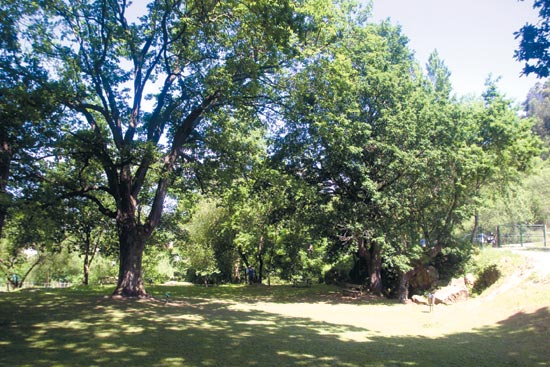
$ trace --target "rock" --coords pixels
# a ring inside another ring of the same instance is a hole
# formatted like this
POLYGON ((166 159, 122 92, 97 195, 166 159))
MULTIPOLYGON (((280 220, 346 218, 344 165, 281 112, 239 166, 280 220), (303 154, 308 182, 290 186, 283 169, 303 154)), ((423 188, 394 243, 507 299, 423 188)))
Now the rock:
POLYGON ((435 293, 435 304, 439 304, 442 303, 447 305, 467 300, 469 297, 469 292, 466 286, 464 278, 460 278, 456 279, 453 279, 448 286, 438 290, 435 293))
POLYGON ((475 275, 470 273, 464 276, 464 282, 467 287, 471 288, 474 286, 475 282, 475 275))
POLYGON ((466 287, 466 285, 465 278, 461 277, 463 278, 455 278, 451 280, 448 286, 451 287, 458 287, 458 288, 462 287, 466 287))
POLYGON ((411 299, 412 301, 413 302, 417 304, 428 305, 428 301, 427 301, 426 297, 418 295, 413 295, 411 299))

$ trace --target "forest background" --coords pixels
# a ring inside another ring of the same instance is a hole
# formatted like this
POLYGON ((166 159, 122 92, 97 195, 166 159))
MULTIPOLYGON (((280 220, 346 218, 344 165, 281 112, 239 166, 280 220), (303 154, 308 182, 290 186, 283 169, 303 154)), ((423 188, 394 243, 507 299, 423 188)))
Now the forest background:
POLYGON ((518 107, 499 92, 497 80, 489 78, 481 97, 463 97, 454 95, 446 66, 435 51, 426 65, 419 65, 399 27, 388 21, 370 23, 369 10, 347 1, 154 1, 137 10, 124 1, 76 1, 7 1, 2 4, 1 105, 0 269, 7 287, 56 282, 115 282, 117 296, 146 296, 146 282, 184 281, 221 283, 246 281, 245 268, 255 268, 254 282, 267 283, 305 277, 321 281, 349 281, 366 284, 372 292, 403 299, 416 290, 410 283, 429 266, 436 268, 442 280, 461 273, 483 234, 496 231, 497 225, 546 224, 550 213, 547 153, 550 134, 550 82, 541 80, 518 107))

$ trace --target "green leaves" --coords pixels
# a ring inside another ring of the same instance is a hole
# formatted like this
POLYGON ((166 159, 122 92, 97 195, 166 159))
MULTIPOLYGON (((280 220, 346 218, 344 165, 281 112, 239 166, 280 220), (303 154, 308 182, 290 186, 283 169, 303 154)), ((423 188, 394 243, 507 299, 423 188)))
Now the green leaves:
POLYGON ((550 56, 549 52, 550 44, 550 3, 546 0, 535 0, 533 7, 535 9, 539 9, 539 22, 536 24, 527 23, 518 31, 515 34, 516 39, 520 39, 519 47, 515 52, 515 58, 519 61, 525 61, 523 72, 525 75, 534 74, 541 78, 550 76, 550 56))
POLYGON ((498 184, 504 185, 518 172, 529 166, 531 158, 537 155, 536 142, 529 132, 529 123, 519 118, 510 104, 493 87, 484 104, 463 102, 451 98, 450 72, 435 52, 429 59, 426 77, 413 61, 405 38, 386 22, 376 26, 356 27, 325 50, 303 69, 292 82, 292 108, 288 113, 284 133, 279 141, 279 152, 282 165, 302 179, 319 186, 321 199, 330 203, 326 209, 333 222, 333 231, 347 232, 345 242, 367 243, 366 250, 380 253, 370 253, 370 259, 380 255, 388 271, 406 271, 432 257, 444 247, 454 247, 453 231, 471 215, 481 196, 480 188, 498 184), (432 245, 424 249, 417 245, 422 238, 432 245))
POLYGON ((24 1, 26 29, 19 18, 0 27, 6 48, 0 55, 5 94, 22 106, 31 101, 64 109, 13 108, 8 98, 0 100, 5 121, 16 121, 11 135, 30 137, 29 141, 55 156, 36 166, 43 170, 57 167, 42 176, 52 182, 42 188, 67 197, 89 199, 103 213, 117 219, 121 237, 141 244, 161 222, 161 213, 176 200, 184 201, 201 195, 223 197, 223 211, 205 201, 190 226, 189 252, 207 269, 222 268, 218 259, 226 255, 234 261, 235 243, 265 266, 281 266, 285 276, 308 267, 319 267, 320 255, 310 256, 308 246, 321 247, 343 234, 364 245, 362 253, 385 262, 387 268, 406 270, 429 251, 416 245, 421 237, 443 246, 454 246, 452 231, 469 216, 487 186, 503 184, 528 167, 539 146, 529 133, 530 123, 521 119, 491 83, 483 101, 469 103, 451 98, 450 72, 435 52, 430 58, 426 75, 415 62, 406 37, 391 23, 366 24, 368 12, 357 8, 351 1, 309 0, 152 1, 146 6, 119 1, 79 1, 43 0, 35 7, 33 1, 24 1), (43 130, 27 128, 30 121, 40 121, 43 130), (51 112, 59 112, 61 119, 46 120, 51 112), (9 57, 25 60, 21 69, 9 57), (209 220, 223 222, 219 227, 209 227, 209 220), (289 254, 300 256, 302 260, 294 262, 289 254), (50 139, 51 146, 43 143, 44 135, 50 139), (18 79, 19 70, 24 70, 25 78, 18 79))

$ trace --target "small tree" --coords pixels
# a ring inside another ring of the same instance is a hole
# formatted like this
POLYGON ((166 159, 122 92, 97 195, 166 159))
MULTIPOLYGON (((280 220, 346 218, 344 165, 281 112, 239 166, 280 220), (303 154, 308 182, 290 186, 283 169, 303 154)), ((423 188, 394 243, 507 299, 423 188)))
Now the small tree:
POLYGON ((71 250, 77 251, 82 260, 82 282, 85 286, 89 284, 90 270, 93 262, 97 255, 112 256, 116 255, 117 250, 116 243, 116 236, 113 232, 113 223, 106 217, 97 212, 96 207, 90 207, 90 203, 74 199, 65 201, 67 210, 66 214, 64 227, 67 233, 67 239, 65 242, 71 250))

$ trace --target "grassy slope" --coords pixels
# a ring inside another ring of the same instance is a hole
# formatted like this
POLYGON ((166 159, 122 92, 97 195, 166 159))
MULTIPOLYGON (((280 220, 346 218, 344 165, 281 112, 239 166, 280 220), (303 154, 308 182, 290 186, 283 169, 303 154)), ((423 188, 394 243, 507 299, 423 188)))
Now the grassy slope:
POLYGON ((423 306, 398 304, 379 300, 354 301, 341 298, 337 289, 324 286, 316 286, 310 289, 296 289, 284 286, 272 287, 154 287, 149 290, 160 299, 167 290, 171 293, 170 302, 114 300, 105 296, 109 289, 32 291, 0 293, 0 366, 310 366, 550 366, 550 291, 550 277, 542 278, 517 263, 513 256, 506 255, 499 260, 512 276, 496 284, 483 295, 464 303, 452 306, 437 306, 432 314, 423 306))

